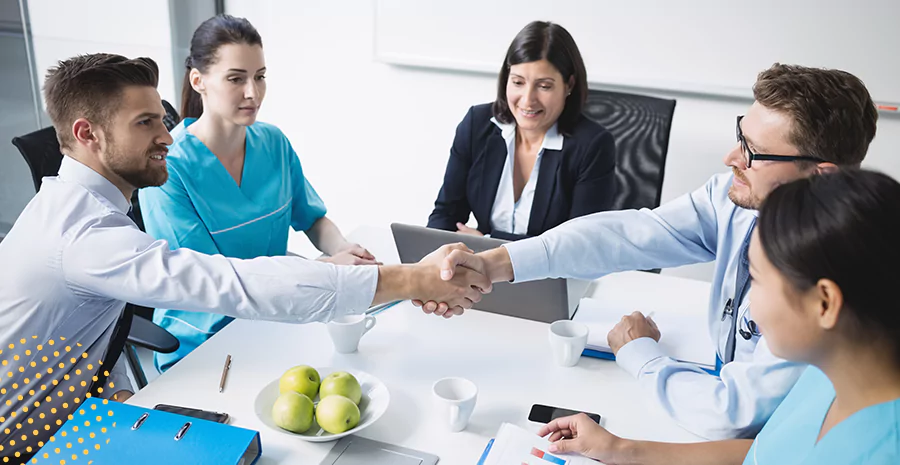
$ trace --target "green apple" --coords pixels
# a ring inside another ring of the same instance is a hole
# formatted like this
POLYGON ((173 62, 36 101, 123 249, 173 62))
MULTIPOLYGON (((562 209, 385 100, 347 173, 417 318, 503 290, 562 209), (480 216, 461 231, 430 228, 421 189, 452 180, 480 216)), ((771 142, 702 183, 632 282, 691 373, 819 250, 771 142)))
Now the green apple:
POLYGON ((351 400, 358 405, 361 399, 362 392, 361 387, 358 381, 352 374, 345 372, 334 372, 325 377, 322 381, 319 390, 319 394, 320 400, 332 395, 343 396, 351 400))
POLYGON ((309 366, 302 365, 291 368, 284 373, 279 380, 279 393, 282 394, 291 391, 306 395, 310 399, 314 399, 319 389, 320 383, 320 375, 315 369, 309 366))
POLYGON ((307 396, 293 391, 289 391, 279 395, 272 408, 272 416, 276 425, 282 428, 295 433, 303 433, 310 429, 313 421, 314 411, 314 405, 311 399, 307 396))
POLYGON ((326 431, 333 434, 339 434, 354 428, 358 425, 360 418, 360 412, 358 406, 350 399, 346 397, 338 395, 331 395, 320 400, 316 408, 316 419, 319 425, 326 431))

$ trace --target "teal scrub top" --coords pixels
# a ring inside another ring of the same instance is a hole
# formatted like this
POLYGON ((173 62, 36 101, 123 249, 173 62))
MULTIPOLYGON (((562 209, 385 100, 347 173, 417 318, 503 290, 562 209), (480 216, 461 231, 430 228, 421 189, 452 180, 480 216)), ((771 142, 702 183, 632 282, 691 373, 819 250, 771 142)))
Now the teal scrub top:
POLYGON ((774 413, 755 440, 744 461, 744 465, 889 465, 900 465, 900 399, 871 406, 857 412, 834 427, 816 444, 817 439, 826 415, 835 397, 833 385, 822 371, 814 367, 809 367, 774 413))
MULTIPOLYGON (((285 135, 274 125, 258 122, 247 128, 244 166, 239 186, 213 153, 196 137, 185 129, 197 119, 187 118, 171 131, 174 141, 170 147, 167 160, 169 179, 163 186, 140 189, 139 200, 147 233, 158 239, 166 239, 172 249, 184 247, 204 253, 244 259, 266 256, 287 255, 288 227, 304 232, 326 213, 325 205, 304 175, 297 155, 285 135)), ((234 319, 218 314, 192 312, 170 309, 156 309, 153 320, 180 340, 180 348, 172 354, 156 354, 155 365, 163 372, 234 319)))

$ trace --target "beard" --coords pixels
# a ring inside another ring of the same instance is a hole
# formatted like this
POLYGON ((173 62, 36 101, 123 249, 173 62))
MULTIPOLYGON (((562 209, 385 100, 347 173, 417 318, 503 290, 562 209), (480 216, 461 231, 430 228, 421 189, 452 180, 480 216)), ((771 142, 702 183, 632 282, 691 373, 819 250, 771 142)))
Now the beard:
POLYGON ((732 168, 734 177, 738 179, 748 187, 748 194, 739 197, 733 184, 728 191, 728 197, 737 206, 745 209, 758 210, 762 203, 762 199, 758 198, 753 192, 751 185, 741 172, 734 168, 732 168))
POLYGON ((160 147, 155 145, 146 149, 140 157, 128 154, 126 150, 118 146, 112 138, 108 136, 107 141, 108 145, 107 150, 108 166, 111 171, 136 188, 140 188, 163 185, 168 179, 167 165, 155 166, 150 162, 150 156, 161 151, 160 147))

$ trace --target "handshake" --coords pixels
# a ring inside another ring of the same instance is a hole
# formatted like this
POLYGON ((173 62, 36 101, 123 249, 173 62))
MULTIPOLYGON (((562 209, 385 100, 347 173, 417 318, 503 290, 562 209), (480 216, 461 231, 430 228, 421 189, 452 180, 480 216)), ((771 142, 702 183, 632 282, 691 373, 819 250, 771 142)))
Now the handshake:
POLYGON ((455 315, 462 315, 464 311, 480 301, 483 295, 492 291, 492 280, 484 259, 462 243, 444 245, 425 257, 417 264, 416 282, 412 284, 411 292, 413 304, 423 308, 423 312, 449 318, 455 315))

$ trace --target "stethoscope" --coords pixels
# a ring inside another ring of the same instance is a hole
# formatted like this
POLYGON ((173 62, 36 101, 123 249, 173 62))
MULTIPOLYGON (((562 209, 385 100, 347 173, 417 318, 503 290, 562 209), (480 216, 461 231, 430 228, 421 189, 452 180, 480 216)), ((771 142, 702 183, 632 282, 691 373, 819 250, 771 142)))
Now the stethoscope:
POLYGON ((753 319, 747 319, 747 313, 749 310, 749 306, 743 313, 743 315, 736 321, 743 321, 746 326, 748 330, 745 330, 738 322, 738 332, 743 339, 748 340, 755 336, 761 336, 758 326, 753 319))

